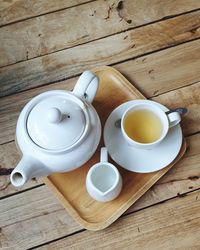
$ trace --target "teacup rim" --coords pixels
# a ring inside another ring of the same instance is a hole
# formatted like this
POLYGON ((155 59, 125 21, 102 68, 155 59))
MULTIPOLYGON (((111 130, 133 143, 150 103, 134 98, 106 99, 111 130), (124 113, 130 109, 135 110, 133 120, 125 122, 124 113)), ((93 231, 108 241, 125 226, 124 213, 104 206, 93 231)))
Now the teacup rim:
POLYGON ((127 109, 122 116, 121 121, 121 129, 123 134, 130 143, 131 145, 135 144, 135 145, 148 147, 149 146, 153 146, 161 142, 166 136, 168 132, 169 128, 169 122, 167 116, 163 110, 159 107, 152 101, 148 100, 145 100, 145 101, 140 103, 134 104, 127 109), (151 106, 155 107, 155 109, 159 110, 159 112, 163 114, 163 116, 167 122, 167 126, 165 126, 165 129, 161 137, 157 140, 153 142, 149 143, 141 143, 134 140, 128 136, 124 129, 123 123, 124 121, 124 119, 128 112, 130 112, 130 110, 138 106, 142 106, 143 105, 147 106, 151 106), (146 101, 150 101, 147 103, 146 101))

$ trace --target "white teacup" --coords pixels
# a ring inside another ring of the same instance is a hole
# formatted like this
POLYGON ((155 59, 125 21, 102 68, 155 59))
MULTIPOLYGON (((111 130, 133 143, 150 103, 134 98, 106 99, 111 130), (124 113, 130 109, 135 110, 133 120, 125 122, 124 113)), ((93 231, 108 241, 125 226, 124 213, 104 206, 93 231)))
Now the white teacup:
POLYGON ((170 128, 176 125, 181 121, 181 115, 177 112, 172 112, 168 114, 163 111, 157 104, 152 101, 146 101, 143 103, 133 105, 126 110, 123 115, 121 121, 121 128, 123 136, 130 146, 132 146, 143 149, 150 149, 156 146, 163 141, 167 134, 170 128), (152 135, 157 139, 151 140, 153 141, 144 142, 145 137, 152 135), (138 119, 138 124, 135 126, 136 122, 132 125, 130 121, 134 121, 134 119, 138 119), (133 135, 137 135, 140 140, 136 140, 134 136, 131 135, 131 130, 132 128, 133 135), (137 111, 138 118, 133 118, 134 114, 135 116, 137 111), (143 117, 141 116, 146 116, 146 121, 143 117), (159 122, 159 127, 158 125, 159 122))
POLYGON ((120 174, 117 168, 112 164, 108 162, 108 155, 107 150, 104 146, 103 148, 101 148, 100 162, 92 166, 88 172, 86 179, 86 188, 90 196, 94 199, 101 202, 107 202, 112 200, 116 198, 119 194, 122 188, 122 179, 120 174))

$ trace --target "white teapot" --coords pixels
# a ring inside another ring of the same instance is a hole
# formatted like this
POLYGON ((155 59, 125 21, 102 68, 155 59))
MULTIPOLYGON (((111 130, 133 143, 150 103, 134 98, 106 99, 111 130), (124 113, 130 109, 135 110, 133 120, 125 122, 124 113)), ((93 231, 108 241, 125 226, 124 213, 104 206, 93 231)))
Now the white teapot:
POLYGON ((54 172, 65 172, 73 170, 79 167, 89 160, 94 153, 99 143, 101 135, 101 124, 97 113, 91 104, 96 94, 98 87, 98 78, 90 71, 85 71, 78 80, 72 92, 70 91, 58 90, 48 91, 37 96, 27 103, 20 114, 17 122, 16 135, 17 143, 20 149, 23 154, 22 158, 16 167, 12 172, 10 178, 13 185, 17 187, 24 185, 26 181, 34 177, 39 177, 46 176, 54 172))

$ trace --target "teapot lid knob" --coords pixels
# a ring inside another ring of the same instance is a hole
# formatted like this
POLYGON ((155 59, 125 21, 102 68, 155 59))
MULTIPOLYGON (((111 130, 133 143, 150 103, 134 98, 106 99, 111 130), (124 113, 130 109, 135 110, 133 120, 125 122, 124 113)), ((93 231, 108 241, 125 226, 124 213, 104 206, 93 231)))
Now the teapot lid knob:
POLYGON ((54 123, 55 124, 60 122, 62 118, 62 114, 60 110, 57 108, 50 108, 47 113, 48 119, 48 120, 50 123, 54 123))
POLYGON ((77 145, 81 139, 86 135, 90 126, 90 119, 89 112, 87 109, 87 105, 80 100, 76 97, 64 91, 50 91, 43 94, 45 98, 38 97, 39 101, 35 103, 35 104, 29 113, 27 119, 27 130, 28 134, 33 142, 40 147, 46 150, 66 150, 74 145, 77 145))

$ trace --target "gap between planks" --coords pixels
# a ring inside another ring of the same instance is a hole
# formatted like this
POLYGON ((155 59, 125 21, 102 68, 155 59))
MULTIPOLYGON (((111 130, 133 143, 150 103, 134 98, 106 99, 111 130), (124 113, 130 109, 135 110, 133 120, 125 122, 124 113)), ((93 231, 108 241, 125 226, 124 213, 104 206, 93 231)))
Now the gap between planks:
MULTIPOLYGON (((180 198, 181 199, 198 191, 200 191, 200 188, 197 188, 197 189, 190 191, 189 191, 185 193, 181 196, 175 196, 162 201, 156 203, 131 212, 127 213, 126 212, 119 217, 118 221, 122 220, 121 219, 134 214, 146 209, 154 207, 167 202, 180 198)), ((40 248, 41 247, 55 242, 60 240, 65 239, 71 236, 83 233, 84 232, 89 230, 86 229, 80 229, 82 230, 78 230, 70 234, 68 234, 64 236, 51 240, 35 246, 27 249, 27 250, 31 250, 40 248)))
MULTIPOLYGON (((196 93, 198 89, 199 84, 197 82, 197 87, 194 88, 193 86, 187 87, 183 87, 183 90, 181 91, 182 95, 184 93, 189 93, 189 96, 185 96, 183 102, 179 103, 177 103, 178 106, 187 105, 187 103, 191 105, 191 115, 197 108, 198 103, 199 105, 199 99, 194 101, 194 103, 190 103, 191 97, 194 95, 191 93, 195 92, 196 93)), ((179 91, 174 91, 177 92, 173 94, 172 92, 170 96, 169 97, 170 91, 168 95, 168 93, 157 96, 156 101, 163 103, 168 106, 172 102, 169 100, 173 100, 173 98, 180 94, 179 91), (161 97, 164 96, 164 98, 159 99, 159 97, 161 97), (171 95, 171 99, 170 97, 171 95)), ((16 163, 17 162, 12 160, 8 161, 7 165, 4 163, 6 162, 3 158, 2 160, 2 167, 6 167, 10 168, 10 167, 15 165, 16 163)), ((187 133, 188 135, 195 134, 199 131, 199 127, 196 126, 196 127, 191 130, 187 131, 187 133)), ((198 116, 193 116, 189 115, 187 119, 187 122, 193 119, 196 124, 198 120, 198 116)), ((2 147, 2 153, 3 151, 4 150, 9 150, 10 147, 2 147)), ((12 155, 16 155, 15 158, 19 157, 15 151, 12 151, 12 155)), ((11 156, 7 155, 8 158, 13 158, 13 156, 9 155, 11 156)), ((185 126, 186 122, 184 125, 184 128, 188 126, 185 126)), ((5 145, 10 143, 4 143, 4 145, 5 145)), ((36 184, 35 182, 30 185, 36 184)), ((171 106, 171 108, 172 108, 176 106, 171 106)), ((13 191, 9 189, 9 193, 11 191, 13 191)), ((11 148, 15 145, 14 144, 13 142, 13 146, 11 148)), ((6 155, 3 157, 4 158, 6 157, 6 155)), ((21 98, 24 99, 24 97, 21 98)), ((9 121, 10 123, 10 118, 9 121)), ((11 141, 14 142, 13 140, 11 141)), ((6 182, 7 184, 7 179, 6 182)), ((3 152, 2 155, 3 156, 3 152)))
MULTIPOLYGON (((6 67, 18 64, 18 63, 27 62, 34 59, 39 58, 50 55, 52 55, 52 54, 64 51, 84 45, 104 39, 127 32, 135 30, 158 23, 166 22, 167 20, 171 19, 171 20, 185 15, 194 13, 200 11, 200 7, 196 9, 192 10, 173 15, 173 16, 164 17, 153 21, 132 27, 123 29, 119 31, 111 33, 107 35, 103 35, 95 39, 91 39, 85 42, 65 47, 61 49, 55 50, 51 52, 45 53, 38 56, 34 56, 30 58, 23 59, 13 63, 9 63, 5 65, 0 66, 0 70, 2 68, 6 68, 6 67)), ((150 54, 156 52, 157 52, 166 48, 170 48, 177 45, 182 44, 186 42, 193 41, 198 39, 200 38, 195 38, 190 40, 181 42, 175 45, 171 45, 167 46, 167 47, 152 51, 152 52, 142 54, 139 56, 138 57, 150 54)), ((117 63, 123 62, 126 61, 126 60, 122 60, 120 61, 109 65, 114 65, 117 63)), ((136 57, 138 56, 127 59, 128 60, 132 60, 130 59, 138 58, 136 57)), ((98 1, 96 0, 92 0, 94 1, 88 1, 90 2, 88 3, 98 1)), ((82 4, 80 5, 83 5, 85 4, 89 2, 87 2, 82 4)), ((0 28, 3 27, 5 26, 0 26, 0 28)), ((75 76, 74 74, 72 77, 75 76)))
MULTIPOLYGON (((198 94, 198 90, 200 85, 200 81, 190 86, 184 86, 176 90, 170 91, 159 95, 150 99, 161 103, 166 106, 170 109, 175 108, 179 106, 187 106, 189 111, 187 115, 183 117, 183 130, 185 135, 191 134, 199 131, 200 129, 198 122, 199 112, 197 112, 200 101, 198 94), (191 124, 192 119, 194 123, 191 124)), ((43 92, 47 89, 40 88, 39 91, 35 89, 27 95, 20 94, 16 95, 14 99, 11 97, 2 100, 1 104, 2 106, 2 119, 1 117, 2 122, 1 135, 0 139, 1 143, 5 143, 8 138, 12 140, 14 137, 17 118, 22 108, 27 101, 31 99, 31 96, 43 92), (12 103, 10 103, 10 99, 12 99, 19 103, 17 107, 12 103), (12 110, 13 114, 5 113, 4 110, 12 110)), ((53 89, 58 88, 55 85, 53 89)), ((145 91, 140 91, 143 92, 145 91)))
POLYGON ((50 14, 61 11, 65 10, 79 6, 90 3, 91 2, 95 2, 99 0, 85 0, 85 2, 78 3, 73 5, 71 5, 67 7, 61 8, 54 10, 41 13, 42 14, 35 15, 28 17, 20 19, 15 21, 11 21, 5 24, 0 25, 0 28, 10 25, 11 25, 22 22, 28 20, 36 18, 42 16, 50 14))
MULTIPOLYGON (((133 61, 143 57, 148 56, 155 54, 159 52, 170 50, 170 49, 178 47, 185 44, 189 44, 196 41, 200 41, 200 38, 195 38, 190 40, 181 42, 177 44, 167 46, 167 47, 162 48, 145 53, 142 54, 137 56, 134 56, 130 58, 123 60, 118 60, 120 61, 113 63, 107 65, 109 66, 116 66, 124 63, 133 61)), ((18 94, 25 92, 25 93, 29 91, 29 90, 38 89, 41 87, 48 86, 50 86, 56 83, 61 83, 65 81, 70 80, 74 78, 78 77, 82 74, 80 73, 76 73, 78 74, 73 74, 68 77, 67 77, 60 79, 56 79, 56 80, 45 83, 42 84, 37 86, 33 86, 27 89, 23 89, 18 92, 8 94, 4 96, 1 96, 1 98, 6 98, 6 97, 18 94)), ((189 86, 194 84, 198 82, 197 80, 196 82, 189 83, 189 84, 183 86, 189 86)), ((163 94, 169 92, 169 91, 168 91, 160 93, 163 94)), ((159 94, 155 95, 150 96, 152 97, 160 95, 159 94)), ((175 88, 169 90, 172 91, 177 89, 175 88)), ((180 87, 177 88, 178 89, 184 87, 182 86, 180 87)), ((18 64, 17 62, 16 64, 18 64)), ((5 67, 7 67, 6 65, 5 67)))
MULTIPOLYGON (((5 195, 5 196, 0 197, 0 201, 11 197, 17 195, 21 194, 22 193, 27 192, 45 185, 44 183, 39 183, 41 184, 35 184, 37 185, 27 188, 26 188, 22 190, 17 191, 13 193, 5 195)), ((187 139, 198 134, 200 134, 200 131, 195 133, 190 134, 185 137, 187 139)), ((167 184, 169 182, 163 182, 165 183, 161 183, 163 184, 167 184)), ((153 185, 157 185, 156 183, 153 185)), ((185 157, 184 155, 183 157, 185 157)), ((161 185, 160 183, 159 185, 161 185)), ((175 195, 174 197, 176 197, 175 195)))
MULTIPOLYGON (((182 16, 186 16, 187 17, 194 13, 198 12, 200 9, 197 9, 178 14, 174 15, 172 18, 163 18, 153 21, 147 22, 149 23, 144 23, 128 28, 124 27, 117 30, 108 34, 101 31, 99 33, 103 32, 102 33, 99 37, 99 34, 95 34, 96 39, 91 38, 87 39, 82 42, 77 43, 73 44, 70 40, 67 43, 63 48, 57 49, 52 50, 51 48, 52 46, 56 48, 57 44, 46 44, 46 42, 42 40, 42 45, 43 47, 45 43, 45 48, 50 52, 44 52, 46 53, 41 52, 37 55, 33 55, 37 52, 36 51, 40 50, 42 46, 39 46, 40 48, 37 48, 37 42, 33 43, 32 42, 32 47, 30 47, 30 51, 34 51, 32 55, 30 57, 30 52, 28 52, 28 49, 26 44, 23 44, 23 48, 20 52, 20 46, 19 49, 21 56, 24 55, 22 59, 18 58, 16 62, 9 62, 5 64, 7 65, 1 64, 0 68, 2 68, 14 65, 23 62, 27 62, 33 59, 40 58, 44 56, 52 55, 56 53, 62 52, 67 50, 70 49, 78 47, 82 45, 86 45, 89 43, 98 42, 99 40, 103 40, 112 36, 120 35, 121 33, 125 33, 133 31, 137 31, 137 29, 146 28, 146 26, 151 26, 157 23, 162 24, 162 22, 167 22, 171 19, 172 22, 174 18, 175 19, 182 18, 182 16), (27 52, 29 55, 27 58, 27 52), (26 50, 26 53, 23 51, 24 50, 26 50)), ((9 57, 10 57, 9 53, 11 53, 11 59, 15 58, 15 52, 11 50, 13 49, 11 48, 6 48, 6 44, 4 53, 5 53, 4 57, 9 61, 9 57)), ((22 45, 20 40, 18 46, 22 45)), ((19 57, 19 52, 16 56, 19 57)), ((49 41, 51 41, 51 37, 50 36, 49 41)), ((63 38, 61 36, 61 42, 63 38)), ((63 41, 63 44, 67 42, 63 41)), ((1 50, 3 51, 4 46, 1 50)), ((195 31, 193 35, 195 36, 195 31)), ((11 37, 11 38, 15 38, 16 37, 11 37)), ((60 45, 58 46, 62 46, 64 45, 60 45)), ((11 33, 12 35, 12 32, 8 32, 11 33)), ((13 35, 14 36, 14 32, 13 35)))
MULTIPOLYGON (((183 42, 172 46, 163 48, 161 49, 155 50, 151 52, 145 53, 141 55, 130 58, 123 61, 124 60, 114 63, 113 63, 108 66, 115 66, 120 69, 120 65, 126 64, 127 63, 131 63, 131 62, 141 58, 143 63, 144 60, 145 62, 149 55, 150 57, 150 58, 155 54, 163 51, 164 52, 171 51, 172 48, 181 48, 183 44, 189 45, 196 41, 200 40, 200 38, 197 38, 192 40, 183 42)), ((62 84, 62 82, 70 80, 79 76, 80 76, 80 73, 76 74, 73 74, 68 77, 60 79, 46 83, 43 84, 35 87, 34 86, 29 88, 30 89, 24 89, 20 90, 20 92, 13 93, 9 95, 4 96, 1 98, 5 98, 14 95, 22 93, 28 93, 28 91, 35 89, 35 90, 39 89, 43 87, 53 86, 53 84, 58 83, 62 84)), ((152 93, 148 96, 146 97, 149 98, 154 97, 168 92, 171 91, 181 88, 185 86, 189 86, 199 82, 199 80, 187 84, 187 85, 180 86, 176 88, 177 87, 172 88, 172 89, 160 92, 156 94, 152 93)), ((184 50, 184 48, 182 51, 183 54, 184 50)), ((187 46, 185 49, 187 50, 187 46)), ((122 70, 124 68, 123 66, 122 70)))
POLYGON ((35 249, 39 247, 46 246, 44 245, 50 244, 59 240, 61 240, 74 235, 81 233, 87 230, 85 229, 82 229, 78 230, 72 233, 65 236, 60 237, 56 239, 49 241, 46 242, 41 244, 27 249, 27 250, 31 250, 35 249))
POLYGON ((40 184, 39 184, 35 186, 33 186, 29 188, 24 189, 19 191, 17 191, 14 193, 10 194, 0 197, 0 201, 4 199, 8 198, 12 196, 20 194, 34 189, 37 188, 38 188, 45 185, 44 183, 40 184))
MULTIPOLYGON (((2 205, 4 204, 4 208, 2 207, 2 217, 7 216, 2 220, 2 234, 7 235, 9 241, 9 236, 13 231, 12 227, 18 228, 20 221, 24 221, 21 225, 21 231, 18 232, 22 242, 17 241, 17 235, 15 235, 13 241, 10 245, 15 244, 15 239, 17 244, 22 248, 26 245, 26 249, 32 246, 41 244, 45 241, 52 239, 52 233, 49 236, 48 227, 55 225, 54 234, 55 238, 71 233, 75 230, 79 230, 81 228, 74 221, 72 224, 72 219, 66 213, 63 207, 61 211, 61 205, 55 200, 54 196, 50 198, 50 192, 46 186, 40 188, 37 190, 33 190, 18 196, 8 199, 8 203, 2 200, 2 205), (42 215, 45 221, 50 219, 56 215, 56 219, 52 222, 40 223, 42 215), (23 230, 29 230, 28 224, 33 223, 33 229, 27 232, 23 232, 23 230), (22 241, 26 238, 31 237, 32 234, 33 238, 30 243, 22 241), (37 238, 37 234, 41 229, 44 235, 41 238, 38 234, 38 241, 37 238), (5 224, 13 224, 13 223, 17 224, 7 228, 5 224), (31 213, 28 208, 30 206, 34 209, 31 213), (14 209, 12 214, 9 215, 10 209, 14 209), (66 228, 67 224, 72 229, 66 228), (8 210, 8 214, 6 211, 6 206, 8 210), (60 210, 59 213, 55 211, 60 210), (20 201, 22 201, 22 207, 20 201)), ((179 193, 188 192, 188 188, 191 184, 195 189, 199 188, 199 181, 188 178, 193 175, 199 174, 198 165, 199 162, 198 157, 198 151, 197 147, 200 142, 199 134, 188 141, 189 148, 187 156, 191 156, 188 158, 183 158, 178 164, 177 168, 173 169, 165 175, 164 179, 167 180, 178 179, 184 176, 189 180, 181 182, 175 181, 173 186, 169 181, 169 184, 165 186, 161 185, 155 187, 145 194, 141 200, 131 208, 128 212, 138 209, 151 204, 156 203, 163 199, 163 191, 165 194, 165 199, 175 196, 179 193), (190 165, 188 169, 188 164, 190 165)), ((5 241, 1 244, 6 243, 6 238, 1 239, 5 241)), ((178 196, 182 199, 183 194, 178 196)), ((112 230, 112 226, 111 228, 108 230, 112 230)))
MULTIPOLYGON (((0 27, 8 26, 9 25, 24 21, 42 16, 43 16, 57 12, 72 8, 93 2, 99 2, 96 0, 83 0, 79 2, 81 3, 73 4, 73 2, 70 6, 70 4, 65 7, 54 9, 51 7, 52 6, 48 7, 48 2, 45 7, 46 9, 47 7, 47 11, 42 11, 41 13, 41 7, 37 15, 36 12, 34 16, 33 11, 29 14, 27 13, 23 15, 27 17, 22 18, 20 14, 20 18, 22 19, 18 19, 15 17, 16 20, 12 21, 12 17, 10 21, 4 22, 2 21, 3 24, 0 24, 0 27), (52 10, 50 9, 52 8, 52 10)), ((192 3, 191 4, 191 9, 189 10, 186 8, 185 12, 183 7, 183 11, 180 13, 189 13, 187 12, 198 10, 199 5, 197 3, 197 6, 194 2, 192 3)), ((168 14, 156 20, 162 20, 172 18, 177 15, 173 13, 174 14, 166 13, 168 14)), ((8 7, 9 11, 12 11, 12 4, 9 6, 8 7), (10 7, 11 9, 11 10, 9 9, 10 7)), ((2 11, 7 11, 6 7, 1 10, 2 11)), ((15 6, 15 8, 19 13, 19 8, 18 10, 15 6)), ((26 6, 23 8, 25 9, 28 7, 26 6)), ((111 5, 109 10, 111 11, 111 5)), ((120 1, 117 1, 118 3, 118 5, 120 1)), ((14 15, 16 13, 13 13, 13 17, 14 15)), ((113 1, 112 5, 114 3, 113 1)), ((60 5, 60 3, 57 4, 60 5)), ((141 4, 142 6, 142 3, 141 4)), ((171 12, 171 9, 170 10, 171 12)), ((3 17, 2 18, 3 20, 3 17)))
MULTIPOLYGON (((100 45, 101 44, 92 43, 86 46, 81 45, 80 47, 55 54, 56 55, 46 56, 43 58, 37 58, 27 62, 23 62, 0 70, 1 73, 0 78, 2 82, 1 86, 2 90, 1 96, 5 96, 41 85, 45 85, 48 83, 53 83, 65 79, 69 79, 69 77, 79 74, 85 69, 91 67, 108 64, 111 65, 118 63, 133 57, 132 53, 135 53, 134 58, 140 57, 146 54, 154 51, 158 52, 159 49, 163 48, 162 51, 167 47, 175 45, 177 42, 180 46, 180 41, 188 43, 188 40, 197 39, 199 42, 199 31, 196 27, 196 32, 191 32, 191 29, 199 24, 198 18, 196 22, 196 15, 188 19, 182 18, 173 22, 166 23, 167 27, 166 32, 162 34, 162 38, 160 42, 157 41, 160 36, 160 25, 155 25, 149 32, 149 26, 146 32, 146 38, 150 43, 145 43, 140 40, 142 30, 139 31, 127 34, 131 37, 124 41, 125 34, 117 36, 119 44, 108 53, 100 50, 100 55, 95 56, 95 52, 100 45), (170 27, 176 23, 180 23, 179 31, 170 31, 170 27), (130 48, 133 38, 137 40, 139 39, 137 46, 133 48, 130 48), (87 53, 80 56, 77 55, 83 50, 90 51, 91 56, 87 53), (181 24, 185 19, 191 21, 185 26, 181 24), (70 65, 72 60, 77 61, 72 69, 70 65), (17 78, 13 78, 13 72, 16 77, 17 78), (151 34, 154 38, 149 38, 151 34), (80 62, 84 62, 84 65, 80 62)), ((111 39, 104 39, 103 41, 106 49, 110 48, 110 45, 114 40, 113 36, 111 39)), ((193 40, 192 44, 197 45, 193 40)))
MULTIPOLYGON (((187 93, 188 91, 192 93, 190 90, 190 88, 184 87, 183 86, 183 91, 181 92, 185 92, 187 93)), ((194 119, 195 122, 197 120, 197 116, 196 118, 191 116, 189 116, 189 120, 194 119)), ((192 131, 187 131, 190 132, 187 134, 191 134, 191 133, 192 132, 192 134, 196 133, 198 132, 196 130, 195 133, 193 129, 193 133, 192 131)), ((199 100, 196 100, 193 104, 197 106, 199 102, 196 102, 199 100)), ((164 102, 165 100, 166 99, 170 98, 168 97, 162 100, 161 98, 160 102, 164 102)), ((193 90, 193 92, 197 92, 197 88, 192 88, 193 90)), ((189 57, 189 61, 188 60, 187 56, 186 58, 186 62, 188 62, 191 60, 190 59, 189 57)), ((177 53, 175 49, 175 52, 173 49, 172 54, 177 53)), ((178 82, 182 82, 182 79, 178 79, 178 82)), ((178 54, 182 53, 182 51, 181 49, 178 53, 178 54)), ((174 82, 174 79, 170 79, 170 81, 174 82)), ((141 91, 144 93, 144 92, 148 92, 145 88, 145 91, 141 91)), ((169 104, 170 102, 168 102, 164 104, 170 105, 169 104)), ((138 81, 138 83, 143 81, 143 80, 139 80, 141 81, 138 81)), ((187 49, 186 51, 191 52, 191 51, 187 49)), ((23 94, 21 98, 24 99, 23 94)), ((9 105, 9 101, 6 101, 5 103, 7 102, 9 105)), ((133 78, 131 81, 132 82, 134 82, 133 78)), ((154 67, 155 71, 157 71, 156 67, 155 69, 154 67)), ((188 68, 188 71, 190 71, 190 68, 188 68)), ((20 96, 20 94, 17 94, 17 96, 20 96)), ((181 59, 178 56, 179 60, 181 59)), ((172 91, 167 91, 167 92, 171 92, 172 91)), ((149 61, 148 57, 147 60, 148 61, 149 61)), ((165 64, 165 68, 166 70, 166 66, 165 64)), ((197 67, 191 66, 195 68, 197 67)), ((146 85, 145 81, 144 81, 145 85, 146 85)), ((186 102, 187 103, 188 103, 187 99, 186 102)), ((196 109, 193 109, 190 111, 194 110, 196 109)), ((169 54, 169 53, 170 52, 166 53, 169 54)), ((192 61, 194 59, 193 57, 192 61)), ((134 68, 136 66, 135 64, 134 68)), ((173 108, 173 107, 174 106, 170 107, 173 108)), ((187 74, 186 77, 187 79, 187 74)), ((197 85, 198 87, 198 82, 197 85)), ((32 95, 34 94, 33 92, 32 95)), ((158 95, 161 96, 163 95, 158 95)), ((8 99, 3 99, 6 100, 8 99)), ((14 165, 9 165, 12 166, 14 165)), ((177 60, 176 58, 175 60, 177 60)), ((139 85, 138 87, 140 87, 139 85)), ((168 89, 170 90, 170 88, 168 89)), ((151 92, 150 90, 149 92, 151 92)), ((36 92, 35 94, 37 94, 36 92)), ((4 144, 6 144, 5 142, 4 144)), ((159 57, 160 59, 160 56, 159 57)), ((126 67, 127 69, 127 66, 126 67)), ((143 72, 142 73, 143 75, 143 72)), ((42 88, 41 89, 42 91, 42 88)), ((19 98, 18 99, 19 101, 19 98)), ((180 106, 180 103, 179 104, 180 106)), ((182 106, 182 103, 181 104, 182 106)))

